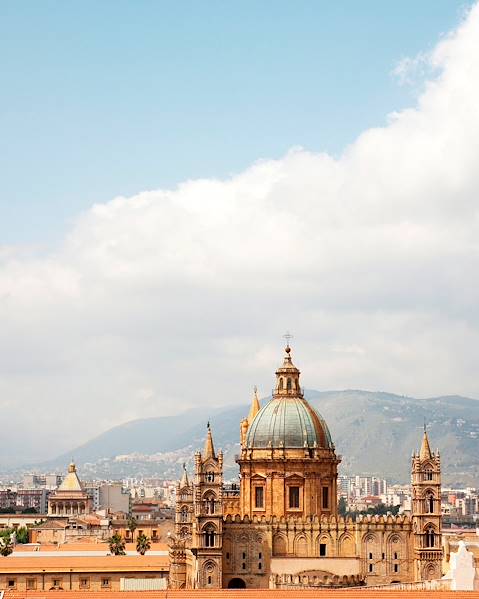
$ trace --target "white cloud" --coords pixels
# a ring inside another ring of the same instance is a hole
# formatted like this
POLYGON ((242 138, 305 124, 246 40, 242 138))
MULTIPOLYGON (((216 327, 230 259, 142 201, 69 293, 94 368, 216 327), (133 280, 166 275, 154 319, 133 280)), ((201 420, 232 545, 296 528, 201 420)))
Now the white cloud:
POLYGON ((295 333, 295 354, 304 374, 303 383, 312 388, 370 388, 420 395, 460 393, 479 397, 476 360, 479 343, 479 5, 475 6, 459 27, 436 47, 427 60, 439 74, 427 82, 415 108, 393 114, 387 127, 365 131, 338 159, 296 148, 279 160, 262 160, 231 179, 187 181, 175 190, 150 191, 95 206, 79 218, 59 251, 52 256, 16 255, 11 249, 0 252, 0 399, 11 423, 35 432, 34 442, 49 440, 44 451, 52 455, 114 424, 133 417, 170 413, 183 407, 246 401, 255 382, 267 394, 281 353, 281 333, 288 328, 295 333))

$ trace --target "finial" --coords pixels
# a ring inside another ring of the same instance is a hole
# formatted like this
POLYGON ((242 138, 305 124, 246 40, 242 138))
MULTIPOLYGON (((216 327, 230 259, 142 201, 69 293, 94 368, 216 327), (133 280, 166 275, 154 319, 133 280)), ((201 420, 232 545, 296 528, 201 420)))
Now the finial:
POLYGON ((285 353, 289 355, 291 351, 290 345, 290 341, 293 337, 293 334, 292 336, 288 330, 283 336, 286 340, 286 342, 285 353))
POLYGON ((424 417, 424 430, 425 434, 427 432, 426 417, 424 417))
POLYGON ((210 422, 208 419, 207 424, 207 428, 209 431, 210 427, 210 422))

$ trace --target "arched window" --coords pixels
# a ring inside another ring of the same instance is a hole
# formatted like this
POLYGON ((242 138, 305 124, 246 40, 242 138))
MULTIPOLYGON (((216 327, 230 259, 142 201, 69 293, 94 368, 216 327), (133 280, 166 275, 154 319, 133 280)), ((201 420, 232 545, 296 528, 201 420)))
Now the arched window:
POLYGON ((188 522, 188 509, 185 507, 184 506, 181 510, 180 515, 180 521, 183 522, 188 522))
POLYGON ((206 547, 214 547, 215 545, 215 534, 214 527, 211 525, 207 525, 204 530, 205 546, 206 547))
POLYGON ((434 530, 431 526, 426 529, 426 546, 427 548, 431 548, 435 546, 435 535, 434 530))
POLYGON ((429 469, 424 472, 425 480, 433 480, 433 473, 431 469, 429 469))
POLYGON ((203 500, 204 502, 204 509, 206 514, 211 515, 215 513, 215 506, 216 504, 215 499, 215 495, 212 493, 208 493, 210 494, 205 495, 203 500))
POLYGON ((291 378, 288 377, 287 380, 287 390, 290 391, 291 391, 292 387, 292 382, 291 378))
POLYGON ((428 492, 426 495, 426 512, 431 514, 434 513, 434 496, 432 492, 428 492))
POLYGON ((212 471, 208 472, 207 471, 205 478, 206 478, 206 482, 210 483, 214 482, 215 475, 214 472, 210 472, 212 471))
POLYGON ((279 382, 279 389, 282 390, 283 388, 283 379, 284 378, 280 377, 279 382))

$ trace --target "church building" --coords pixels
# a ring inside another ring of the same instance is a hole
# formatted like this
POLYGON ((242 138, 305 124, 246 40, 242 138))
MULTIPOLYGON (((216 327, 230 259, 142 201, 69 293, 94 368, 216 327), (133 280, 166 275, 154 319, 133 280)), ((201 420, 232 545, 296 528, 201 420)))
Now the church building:
POLYGON ((237 461, 240 471, 240 485, 226 485, 223 481, 223 454, 215 451, 212 432, 208 423, 204 451, 195 453, 195 473, 191 481, 185 469, 177 488, 175 534, 170 537, 170 588, 285 588, 350 587, 437 579, 441 577, 442 546, 441 539, 441 469, 439 452, 433 453, 425 430, 419 453, 413 453, 412 464, 413 503, 411 515, 360 516, 355 520, 338 516, 337 486, 338 466, 340 462, 326 422, 306 400, 300 385, 300 372, 292 362, 291 349, 288 343, 282 365, 276 371, 276 383, 272 398, 262 409, 255 391, 249 415, 239 423, 241 448, 237 461))

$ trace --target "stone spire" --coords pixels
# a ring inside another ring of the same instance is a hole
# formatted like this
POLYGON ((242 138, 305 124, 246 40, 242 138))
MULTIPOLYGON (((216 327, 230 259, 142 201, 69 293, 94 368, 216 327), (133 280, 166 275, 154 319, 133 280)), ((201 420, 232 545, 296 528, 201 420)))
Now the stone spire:
POLYGON ((189 486, 189 481, 185 463, 183 463, 183 470, 182 477, 180 483, 180 488, 182 488, 182 489, 189 486))
POLYGON ((207 424, 207 436, 205 442, 204 450, 203 455, 203 460, 205 460, 209 458, 211 458, 215 459, 215 453, 212 435, 209 421, 207 424))
POLYGON ((423 461, 430 460, 432 457, 432 453, 431 451, 427 433, 425 426, 424 431, 424 433, 422 443, 419 454, 420 460, 423 461))
POLYGON ((255 385, 252 401, 251 407, 247 418, 248 422, 248 425, 251 426, 251 422, 252 424, 254 418, 261 408, 258 395, 257 387, 255 385))

